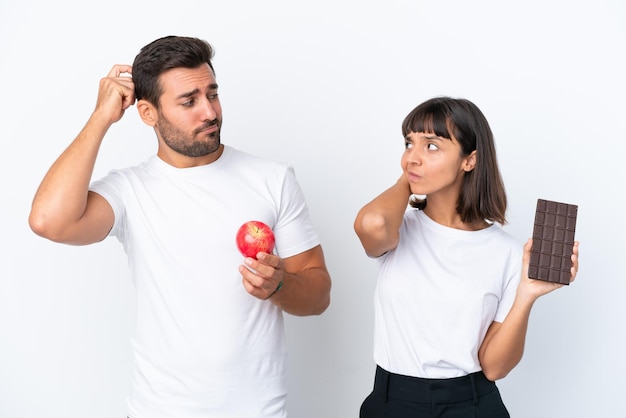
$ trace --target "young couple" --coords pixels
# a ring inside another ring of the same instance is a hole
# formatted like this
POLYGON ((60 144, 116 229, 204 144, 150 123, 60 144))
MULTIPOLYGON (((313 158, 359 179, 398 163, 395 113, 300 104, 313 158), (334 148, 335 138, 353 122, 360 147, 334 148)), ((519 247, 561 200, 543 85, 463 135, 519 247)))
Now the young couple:
MULTIPOLYGON (((35 195, 29 219, 30 227, 40 236, 63 244, 86 245, 114 236, 124 245, 137 294, 137 325, 133 340, 135 366, 128 401, 129 418, 267 417, 286 418, 286 356, 282 311, 299 316, 323 314, 330 302, 331 281, 319 239, 311 221, 303 193, 289 165, 256 157, 221 143, 222 115, 210 44, 198 38, 166 36, 141 48, 132 65, 115 65, 100 84, 96 106, 85 126, 49 169, 35 195), (95 162, 106 132, 134 104, 143 122, 154 129, 158 142, 157 153, 134 167, 112 170, 103 178, 91 181, 95 162), (235 231, 247 220, 260 220, 273 227, 276 251, 243 259, 233 246, 235 231)), ((367 255, 379 261, 380 271, 375 296, 375 330, 374 357, 377 365, 374 389, 361 406, 360 417, 508 417, 494 381, 506 375, 521 360, 530 311, 536 299, 560 286, 527 278, 530 240, 523 249, 500 228, 505 222, 506 196, 498 167, 491 130, 481 111, 471 101, 443 97, 426 101, 410 112, 401 126, 406 148, 401 158, 402 173, 397 182, 361 209, 353 225, 367 255)), ((571 281, 577 276, 578 243, 574 244, 571 281)))

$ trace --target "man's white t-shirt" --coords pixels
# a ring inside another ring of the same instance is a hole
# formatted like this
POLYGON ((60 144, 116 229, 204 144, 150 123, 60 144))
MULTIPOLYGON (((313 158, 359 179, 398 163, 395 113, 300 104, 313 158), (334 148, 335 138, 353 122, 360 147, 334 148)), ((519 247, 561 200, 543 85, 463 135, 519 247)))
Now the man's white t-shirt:
POLYGON ((430 219, 422 210, 410 209, 405 213, 400 232, 400 239, 397 248, 378 258, 380 270, 375 293, 374 361, 382 368, 393 373, 424 378, 450 378, 462 376, 481 370, 478 358, 478 351, 489 326, 494 321, 502 322, 512 306, 521 274, 522 247, 496 223, 477 231, 464 231, 443 226, 430 219))
POLYGON ((282 311, 270 302, 257 299, 246 292, 238 268, 244 259, 235 246, 235 233, 244 222, 252 220, 262 221, 272 227, 276 238, 275 253, 284 258, 296 255, 319 244, 303 195, 291 167, 285 164, 261 159, 226 146, 218 161, 204 166, 181 169, 170 166, 156 156, 135 167, 112 171, 104 178, 91 184, 91 189, 105 198, 111 205, 115 214, 115 222, 110 234, 117 237, 124 246, 136 292, 137 316, 133 340, 135 366, 128 404, 130 418, 270 417, 282 418, 286 417, 286 353, 282 311))

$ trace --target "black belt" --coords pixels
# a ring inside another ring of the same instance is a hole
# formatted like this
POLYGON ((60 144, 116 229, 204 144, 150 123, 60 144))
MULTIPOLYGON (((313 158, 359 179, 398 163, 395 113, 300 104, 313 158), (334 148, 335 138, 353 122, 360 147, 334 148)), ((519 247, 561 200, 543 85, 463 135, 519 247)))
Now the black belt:
POLYGON ((496 390, 496 386, 494 382, 487 379, 482 371, 476 372, 465 376, 445 379, 435 379, 419 378, 391 373, 377 366, 374 387, 374 391, 387 399, 391 399, 422 403, 436 404, 466 401, 472 400, 475 404, 479 397, 496 390))

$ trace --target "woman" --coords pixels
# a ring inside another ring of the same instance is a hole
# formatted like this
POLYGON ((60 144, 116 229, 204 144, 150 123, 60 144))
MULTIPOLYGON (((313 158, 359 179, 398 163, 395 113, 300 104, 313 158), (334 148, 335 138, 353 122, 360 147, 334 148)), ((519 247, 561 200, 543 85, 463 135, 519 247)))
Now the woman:
MULTIPOLYGON (((524 245, 522 257, 519 244, 503 230, 507 200, 497 161, 492 132, 486 119, 478 107, 468 100, 440 97, 423 102, 407 115, 401 127, 406 146, 401 161, 403 172, 397 182, 362 208, 356 218, 354 227, 367 255, 378 260, 380 270, 375 295, 374 359, 377 365, 373 392, 363 401, 360 418, 445 417, 509 417, 494 381, 507 375, 521 361, 530 311, 537 298, 563 285, 527 278, 531 239, 524 245)), ((572 256, 571 282, 575 279, 578 266, 578 245, 576 241, 572 256)))

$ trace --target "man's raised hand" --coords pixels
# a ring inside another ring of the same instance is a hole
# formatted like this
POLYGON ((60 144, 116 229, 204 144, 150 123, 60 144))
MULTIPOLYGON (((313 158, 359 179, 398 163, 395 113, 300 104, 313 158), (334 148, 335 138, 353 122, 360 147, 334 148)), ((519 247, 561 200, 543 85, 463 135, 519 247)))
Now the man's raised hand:
POLYGON ((134 84, 132 78, 132 66, 119 64, 113 66, 105 78, 101 78, 96 106, 94 113, 100 114, 110 124, 114 123, 120 120, 126 109, 135 103, 134 84))

